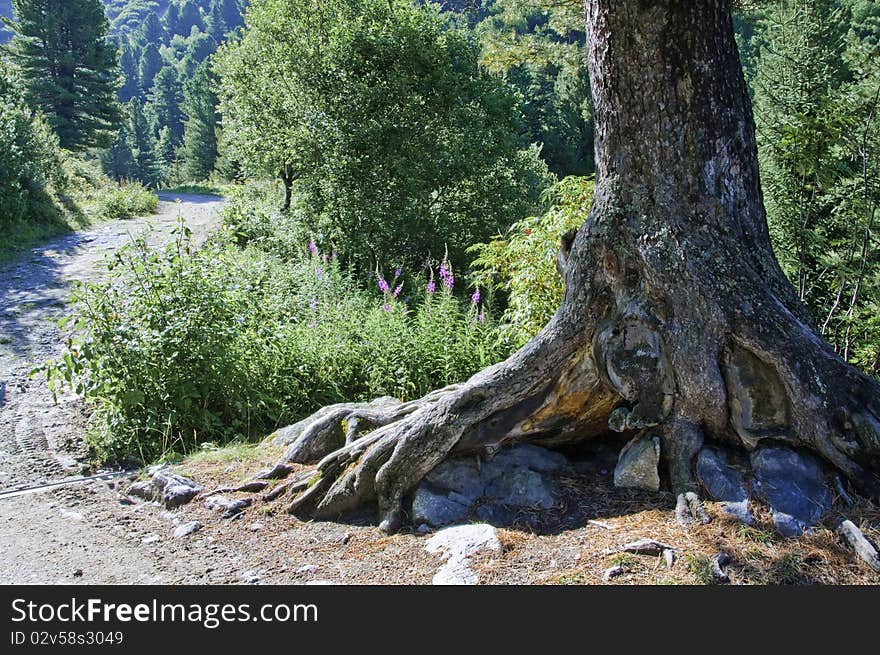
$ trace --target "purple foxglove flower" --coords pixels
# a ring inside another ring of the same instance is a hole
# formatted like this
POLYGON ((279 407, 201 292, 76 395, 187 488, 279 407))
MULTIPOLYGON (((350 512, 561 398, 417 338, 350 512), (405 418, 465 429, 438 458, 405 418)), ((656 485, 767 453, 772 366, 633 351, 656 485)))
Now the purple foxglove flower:
POLYGON ((395 272, 395 276, 394 277, 395 279, 399 278, 402 274, 402 270, 401 268, 397 268, 395 272))
POLYGON ((324 274, 324 270, 321 266, 317 266, 315 270, 315 274, 316 278, 322 278, 324 274))
POLYGON ((479 304, 481 297, 480 291, 478 287, 475 292, 472 294, 471 299, 473 304, 479 304))
POLYGON ((436 291, 436 286, 435 282, 432 280, 430 281, 429 281, 426 288, 426 292, 429 294, 434 294, 436 291))
POLYGON ((381 307, 383 311, 390 313, 391 312, 393 308, 391 304, 385 303, 381 306, 381 307))
POLYGON ((317 246, 314 240, 310 240, 309 244, 308 245, 309 252, 313 255, 317 255, 318 251, 317 246))
POLYGON ((383 293, 390 293, 390 286, 386 280, 382 277, 378 277, 378 282, 377 282, 379 290, 383 293))
POLYGON ((401 284, 396 287, 392 295, 393 298, 397 298, 401 292, 402 291, 403 285, 401 284))

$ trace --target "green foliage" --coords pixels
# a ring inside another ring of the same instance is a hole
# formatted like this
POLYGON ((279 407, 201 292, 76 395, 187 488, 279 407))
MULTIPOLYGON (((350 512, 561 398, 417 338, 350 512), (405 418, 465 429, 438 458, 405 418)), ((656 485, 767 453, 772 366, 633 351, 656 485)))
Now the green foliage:
POLYGON ((11 24, 15 35, 9 46, 11 57, 20 69, 26 86, 26 97, 30 105, 40 109, 57 135, 63 148, 78 151, 95 146, 106 146, 111 140, 120 117, 115 101, 117 60, 115 45, 107 39, 109 25, 100 0, 12 0, 16 21, 11 24))
POLYGON ((60 154, 58 150, 58 140, 42 117, 28 107, 21 92, 21 82, 6 65, 0 62, 0 229, 7 230, 14 224, 23 221, 44 218, 47 211, 51 211, 51 203, 47 199, 47 188, 51 183, 60 181, 60 154))
POLYGON ((472 265, 475 271, 471 278, 473 284, 503 296, 507 308, 501 318, 500 334, 515 347, 523 345, 548 323, 561 304, 563 292, 563 282, 556 268, 556 260, 561 238, 565 233, 582 225, 592 203, 594 183, 590 178, 567 177, 548 190, 546 200, 553 205, 541 216, 525 218, 511 226, 504 237, 498 237, 487 243, 477 244, 468 250, 477 256, 472 265))
POLYGON ((127 105, 127 119, 118 133, 116 141, 101 155, 101 161, 104 172, 115 180, 135 180, 150 186, 156 186, 161 183, 165 176, 162 164, 157 153, 157 143, 138 99, 134 98, 127 105))
POLYGON ((755 111, 759 134, 759 155, 769 225, 777 257, 809 309, 822 333, 842 356, 872 374, 880 374, 880 334, 877 315, 880 304, 880 256, 874 227, 880 205, 880 63, 874 43, 857 35, 871 31, 854 20, 848 6, 827 0, 809 3, 781 2, 765 9, 758 29, 759 55, 755 77, 755 111))
POLYGON ((221 108, 229 146, 250 173, 296 179, 300 206, 323 243, 336 245, 363 271, 372 270, 377 260, 417 267, 428 253, 437 258, 447 249, 456 268, 464 267, 464 249, 534 210, 548 174, 533 150, 523 149, 515 97, 505 85, 478 66, 479 48, 465 33, 448 28, 433 6, 417 7, 405 0, 296 1, 258 0, 247 13, 247 27, 240 41, 220 49, 215 66, 221 76, 221 108))
MULTIPOLYGON (((464 379, 507 354, 496 345, 493 328, 478 305, 457 300, 445 286, 432 295, 422 291, 424 283, 403 284, 389 275, 393 288, 377 292, 373 277, 366 292, 332 254, 322 254, 301 241, 298 251, 285 258, 261 250, 258 238, 238 247, 248 219, 237 216, 236 228, 224 230, 202 249, 192 250, 187 229, 179 227, 176 241, 159 253, 149 249, 143 236, 117 254, 110 263, 108 281, 79 287, 75 293, 77 324, 64 324, 74 333, 65 354, 45 367, 53 391, 69 385, 85 396, 96 410, 90 439, 100 459, 147 462, 172 452, 192 452, 205 441, 217 444, 261 436, 328 403, 387 395, 416 398, 436 387, 464 379)), ((246 232, 252 236, 266 228, 259 226, 246 232)), ((242 207, 233 201, 231 213, 242 207)))
POLYGON ((474 28, 482 46, 481 62, 516 88, 520 95, 520 107, 524 115, 527 134, 530 141, 541 144, 541 154, 551 170, 561 176, 575 174, 582 175, 593 171, 593 110, 586 61, 583 10, 579 3, 554 0, 495 0, 485 4, 488 16, 474 28))
POLYGON ((139 183, 126 181, 112 184, 103 184, 92 189, 83 199, 86 211, 100 220, 111 220, 131 218, 155 212, 158 201, 157 195, 139 183))
POLYGON ((189 180, 207 180, 213 171, 218 154, 216 129, 218 99, 213 89, 217 81, 207 64, 202 64, 185 86, 182 109, 186 116, 182 155, 183 160, 182 175, 189 180))

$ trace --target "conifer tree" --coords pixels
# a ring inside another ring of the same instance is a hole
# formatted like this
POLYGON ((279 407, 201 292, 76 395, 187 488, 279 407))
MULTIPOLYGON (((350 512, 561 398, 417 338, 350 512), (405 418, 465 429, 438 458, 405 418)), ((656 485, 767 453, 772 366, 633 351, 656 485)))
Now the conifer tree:
POLYGON ((183 149, 183 174, 186 179, 196 181, 207 179, 213 170, 217 157, 216 115, 218 100, 214 87, 217 82, 215 75, 211 72, 210 64, 206 62, 197 68, 192 78, 185 84, 184 93, 183 110, 186 116, 183 149))
POLYGON ((120 114, 116 99, 118 73, 116 44, 108 38, 109 24, 100 0, 13 0, 14 22, 10 23, 15 34, 9 48, 12 58, 22 73, 26 87, 26 97, 30 105, 42 111, 58 137, 62 147, 72 150, 81 150, 95 146, 105 146, 111 141, 120 121, 120 114))

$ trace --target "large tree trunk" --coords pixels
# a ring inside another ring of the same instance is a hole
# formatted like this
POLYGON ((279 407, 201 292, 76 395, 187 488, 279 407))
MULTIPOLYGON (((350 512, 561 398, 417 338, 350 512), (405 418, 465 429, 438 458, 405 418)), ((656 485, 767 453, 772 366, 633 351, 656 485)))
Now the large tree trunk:
POLYGON ((288 459, 320 462, 307 490, 293 501, 291 511, 330 518, 365 502, 378 500, 383 529, 396 530, 402 519, 402 499, 436 465, 454 453, 477 452, 490 456, 506 443, 528 441, 550 446, 600 437, 610 431, 656 431, 675 492, 691 500, 693 457, 708 439, 751 450, 763 439, 812 449, 863 489, 875 495, 880 487, 880 396, 878 384, 839 359, 821 339, 772 253, 763 209, 750 104, 733 37, 729 0, 586 0, 590 71, 596 112, 596 203, 579 231, 563 250, 566 294, 557 315, 541 333, 508 360, 483 371, 464 384, 438 391, 417 402, 401 404, 387 398, 371 405, 330 407, 287 431, 296 438, 288 459), (338 449, 341 420, 348 426, 346 446, 338 449))

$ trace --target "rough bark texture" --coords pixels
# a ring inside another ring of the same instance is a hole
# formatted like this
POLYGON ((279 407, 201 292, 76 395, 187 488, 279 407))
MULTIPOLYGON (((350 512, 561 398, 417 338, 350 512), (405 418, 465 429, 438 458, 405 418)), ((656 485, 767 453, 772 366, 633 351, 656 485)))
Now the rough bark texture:
POLYGON ((733 37, 729 0, 587 0, 585 4, 596 126, 597 191, 594 206, 574 238, 564 241, 561 259, 567 291, 557 315, 541 333, 508 360, 483 371, 464 384, 436 392, 412 404, 385 400, 369 405, 331 407, 290 430, 291 461, 319 461, 310 487, 292 502, 291 512, 332 518, 363 503, 377 500, 383 529, 395 530, 403 520, 402 499, 431 469, 452 454, 468 452, 490 457, 507 443, 527 441, 549 446, 591 439, 613 431, 650 431, 659 435, 672 486, 679 495, 679 515, 700 518, 692 460, 707 439, 751 450, 764 439, 814 450, 864 490, 875 495, 880 487, 880 390, 877 383, 841 361, 822 340, 772 254, 760 190, 751 108, 733 37))

